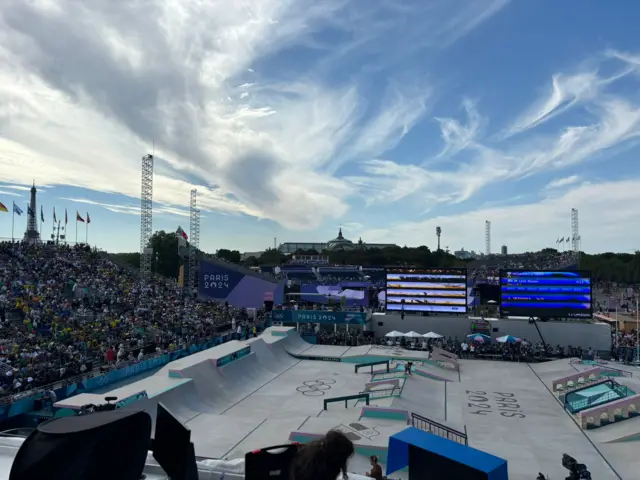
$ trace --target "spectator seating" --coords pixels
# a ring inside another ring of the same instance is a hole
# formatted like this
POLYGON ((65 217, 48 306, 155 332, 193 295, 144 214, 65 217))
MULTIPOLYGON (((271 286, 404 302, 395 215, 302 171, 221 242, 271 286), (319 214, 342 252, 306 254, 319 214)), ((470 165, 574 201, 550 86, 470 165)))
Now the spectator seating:
POLYGON ((175 280, 156 278, 145 284, 141 283, 138 276, 113 262, 107 255, 83 246, 29 245, 22 243, 0 242, 0 356, 0 403, 10 403, 15 395, 24 396, 45 386, 95 371, 106 371, 156 355, 160 352, 177 349, 216 335, 223 324, 227 325, 234 319, 246 319, 246 312, 224 305, 184 297, 175 280))

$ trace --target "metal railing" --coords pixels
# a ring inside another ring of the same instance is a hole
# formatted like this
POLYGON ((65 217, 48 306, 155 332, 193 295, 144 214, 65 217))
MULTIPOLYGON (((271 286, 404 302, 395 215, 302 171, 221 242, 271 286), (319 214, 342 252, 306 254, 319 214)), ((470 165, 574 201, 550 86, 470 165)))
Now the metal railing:
POLYGON ((382 361, 370 362, 358 364, 357 363, 354 367, 354 373, 359 373, 360 368, 370 367, 371 369, 370 373, 372 374, 374 373, 373 368, 374 366, 381 365, 386 365, 386 373, 390 373, 390 361, 388 360, 384 360, 382 361))
POLYGON ((328 404, 343 401, 345 402, 345 408, 348 408, 348 400, 357 400, 364 399, 367 406, 370 404, 370 396, 368 392, 359 394, 339 397, 330 398, 323 401, 324 410, 327 410, 328 404))
POLYGON ((565 403, 571 413, 574 414, 592 407, 604 404, 621 398, 620 394, 614 390, 610 390, 610 391, 599 396, 594 396, 583 399, 575 402, 567 401, 565 403))
POLYGON ((400 396, 401 391, 401 387, 396 387, 381 389, 369 390, 360 392, 361 395, 368 394, 372 398, 386 398, 394 396, 400 396))
POLYGON ((421 430, 447 439, 464 445, 468 445, 468 437, 466 431, 466 426, 464 433, 417 414, 412 412, 411 419, 412 426, 421 430))

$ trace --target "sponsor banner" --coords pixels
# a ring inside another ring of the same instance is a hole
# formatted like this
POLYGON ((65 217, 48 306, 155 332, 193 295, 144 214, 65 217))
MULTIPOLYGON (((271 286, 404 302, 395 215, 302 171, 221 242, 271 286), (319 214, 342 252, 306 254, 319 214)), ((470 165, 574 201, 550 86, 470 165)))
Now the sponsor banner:
POLYGON ((486 321, 475 321, 471 323, 471 330, 472 334, 482 334, 490 336, 492 331, 492 326, 490 322, 486 321))
POLYGON ((221 367, 229 364, 234 361, 247 356, 252 352, 250 346, 242 349, 226 356, 221 358, 217 359, 216 363, 217 367, 221 367))
POLYGON ((332 324, 364 325, 367 320, 367 314, 363 312, 332 312, 304 310, 275 310, 271 312, 272 317, 272 321, 287 323, 309 323, 332 324))

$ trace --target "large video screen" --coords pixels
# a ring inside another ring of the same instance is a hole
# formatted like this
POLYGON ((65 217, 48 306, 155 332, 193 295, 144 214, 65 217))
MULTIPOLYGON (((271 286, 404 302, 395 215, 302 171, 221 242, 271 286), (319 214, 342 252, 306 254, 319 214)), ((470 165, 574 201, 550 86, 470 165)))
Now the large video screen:
POLYGON ((428 269, 392 268, 386 270, 386 307, 388 311, 407 311, 454 313, 467 313, 467 274, 466 269, 448 268, 428 269))
POLYGON ((544 317, 565 318, 590 318, 592 314, 592 288, 590 272, 581 271, 543 271, 521 270, 503 270, 500 277, 501 309, 502 316, 544 317))

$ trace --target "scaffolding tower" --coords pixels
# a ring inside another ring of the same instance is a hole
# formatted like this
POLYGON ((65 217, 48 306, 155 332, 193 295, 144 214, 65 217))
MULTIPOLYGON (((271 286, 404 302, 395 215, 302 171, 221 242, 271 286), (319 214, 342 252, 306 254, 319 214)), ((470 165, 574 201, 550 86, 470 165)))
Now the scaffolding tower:
POLYGON ((140 238, 140 274, 143 279, 148 279, 151 274, 151 268, 153 249, 149 244, 152 234, 152 214, 153 192, 153 180, 154 158, 150 153, 142 157, 141 166, 141 201, 140 205, 141 209, 140 217, 141 221, 140 238))
POLYGON ((189 251, 188 286, 190 294, 194 294, 196 290, 196 280, 197 258, 199 246, 200 213, 197 207, 197 189, 192 189, 190 193, 190 238, 189 251))
POLYGON ((485 254, 490 256, 491 252, 491 222, 489 221, 485 221, 485 254))
POLYGON ((578 209, 572 207, 571 212, 571 247, 573 252, 577 254, 581 251, 581 239, 579 229, 579 216, 578 209))

